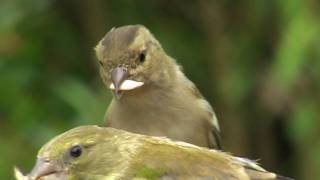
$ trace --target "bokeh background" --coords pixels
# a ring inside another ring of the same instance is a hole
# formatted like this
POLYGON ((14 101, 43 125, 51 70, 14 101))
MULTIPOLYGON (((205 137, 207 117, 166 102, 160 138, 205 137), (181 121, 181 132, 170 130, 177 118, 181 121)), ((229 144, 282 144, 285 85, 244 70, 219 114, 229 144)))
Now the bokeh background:
POLYGON ((201 0, 195 1, 161 0, 111 0, 1 0, 0 5, 0 179, 12 179, 12 169, 15 164, 28 172, 33 165, 37 150, 52 137, 70 128, 84 124, 103 124, 103 114, 112 97, 110 93, 103 85, 97 71, 98 67, 93 48, 110 28, 128 24, 143 24, 148 27, 162 44, 165 50, 183 66, 186 74, 198 87, 214 108, 221 124, 224 149, 236 155, 256 159, 266 168, 282 174, 300 179, 320 179, 320 18, 320 0, 283 0, 245 1, 201 0))

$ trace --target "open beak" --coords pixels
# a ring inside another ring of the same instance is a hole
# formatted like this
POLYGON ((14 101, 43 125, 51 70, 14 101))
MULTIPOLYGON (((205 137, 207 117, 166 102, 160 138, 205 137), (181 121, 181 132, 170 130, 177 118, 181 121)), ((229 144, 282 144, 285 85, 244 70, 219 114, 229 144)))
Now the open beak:
POLYGON ((59 162, 51 161, 47 161, 43 159, 39 158, 36 163, 36 164, 32 170, 26 177, 25 179, 32 180, 38 180, 43 178, 54 179, 66 179, 66 176, 62 177, 63 175, 63 168, 57 163, 59 162))
POLYGON ((118 100, 119 99, 120 99, 122 95, 123 91, 126 91, 134 89, 139 87, 143 85, 145 83, 132 80, 129 80, 127 79, 129 74, 128 73, 125 69, 120 67, 117 67, 112 70, 111 75, 112 84, 110 85, 110 89, 113 90, 114 94, 118 100))

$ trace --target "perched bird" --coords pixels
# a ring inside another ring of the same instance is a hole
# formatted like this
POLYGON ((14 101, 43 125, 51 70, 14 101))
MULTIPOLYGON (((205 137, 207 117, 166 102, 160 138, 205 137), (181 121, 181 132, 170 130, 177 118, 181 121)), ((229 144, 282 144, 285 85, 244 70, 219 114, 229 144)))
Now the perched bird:
POLYGON ((168 55, 148 29, 141 25, 130 25, 111 29, 102 39, 95 48, 97 57, 100 64, 100 74, 106 86, 112 90, 114 97, 108 108, 105 116, 106 126, 122 129, 132 132, 155 136, 163 136, 201 146, 220 149, 221 148, 219 131, 219 125, 215 114, 210 105, 203 97, 195 86, 183 73, 180 67, 173 58, 168 55))
POLYGON ((16 169, 15 171, 17 180, 27 180, 74 179, 78 180, 127 179, 156 179, 179 180, 192 180, 196 179, 209 180, 213 179, 218 180, 246 180, 253 179, 258 180, 287 179, 265 170, 254 162, 247 159, 232 156, 219 150, 209 149, 182 142, 175 142, 163 137, 155 137, 136 134, 112 128, 89 125, 90 126, 81 126, 70 130, 56 137, 51 140, 41 148, 37 156, 37 161, 32 171, 26 176, 16 169))

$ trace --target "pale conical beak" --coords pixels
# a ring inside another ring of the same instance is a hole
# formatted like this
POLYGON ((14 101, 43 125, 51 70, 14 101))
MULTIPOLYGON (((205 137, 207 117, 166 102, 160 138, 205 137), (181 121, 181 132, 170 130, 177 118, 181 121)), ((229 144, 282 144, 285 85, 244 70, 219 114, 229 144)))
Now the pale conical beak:
MULTIPOLYGON (((36 164, 32 170, 28 175, 28 179, 33 180, 37 180, 41 178, 42 177, 53 175, 57 174, 55 175, 61 174, 61 173, 63 169, 61 166, 59 166, 57 162, 53 162, 44 160, 40 158, 39 158, 36 163, 36 164)), ((60 178, 63 179, 65 178, 60 178)))
POLYGON ((121 90, 120 89, 120 88, 122 84, 126 79, 128 77, 128 73, 127 72, 124 68, 118 67, 117 67, 113 69, 111 73, 111 78, 114 88, 114 94, 119 100, 122 94, 121 90))
POLYGON ((129 75, 127 71, 123 68, 119 67, 117 67, 112 70, 111 75, 112 84, 110 85, 110 89, 113 90, 114 94, 118 100, 119 99, 120 99, 122 95, 123 91, 126 91, 134 89, 139 87, 143 85, 145 83, 132 80, 129 80, 127 79, 129 75))

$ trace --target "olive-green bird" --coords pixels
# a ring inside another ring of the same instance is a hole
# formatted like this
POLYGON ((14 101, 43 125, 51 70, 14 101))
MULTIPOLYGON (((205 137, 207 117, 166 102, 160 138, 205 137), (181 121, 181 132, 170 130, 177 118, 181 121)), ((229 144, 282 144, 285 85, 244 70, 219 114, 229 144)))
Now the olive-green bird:
POLYGON ((97 57, 100 64, 100 74, 106 86, 112 90, 114 97, 108 108, 105 116, 106 126, 122 129, 132 132, 155 136, 165 136, 174 139, 194 144, 200 146, 221 149, 219 130, 219 125, 215 114, 209 103, 205 100, 193 83, 185 76, 180 67, 173 58, 168 55, 148 29, 141 25, 130 25, 111 29, 102 39, 95 48, 97 57))
POLYGON ((193 180, 246 180, 253 179, 258 180, 287 179, 265 170, 259 166, 254 162, 247 159, 231 156, 232 155, 216 150, 211 150, 182 142, 175 142, 165 138, 142 135, 132 133, 107 127, 90 126, 81 126, 70 130, 54 138, 42 147, 37 156, 37 161, 32 171, 26 176, 16 169, 15 173, 17 180, 57 180, 104 180, 111 179, 116 180, 139 179, 193 180))

